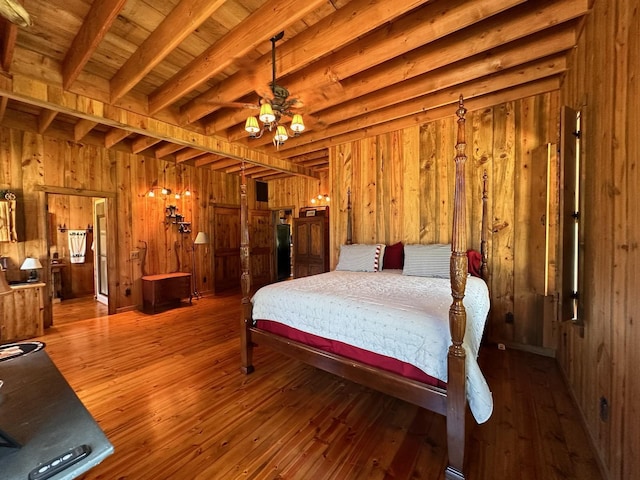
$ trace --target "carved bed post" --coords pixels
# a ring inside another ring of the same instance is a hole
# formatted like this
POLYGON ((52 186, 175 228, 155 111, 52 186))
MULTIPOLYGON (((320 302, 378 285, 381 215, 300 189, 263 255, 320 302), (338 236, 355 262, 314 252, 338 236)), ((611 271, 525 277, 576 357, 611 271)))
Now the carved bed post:
POLYGON ((349 187, 347 190, 347 221, 346 244, 351 246, 352 242, 352 215, 351 196, 351 192, 349 187))
POLYGON ((488 280, 488 266, 487 262, 488 254, 487 250, 488 246, 487 242, 488 228, 488 177, 486 169, 483 174, 482 212, 482 220, 481 243, 481 264, 480 273, 482 278, 487 282, 488 280))
POLYGON ((457 480, 464 479, 463 471, 465 440, 466 388, 465 350, 462 344, 466 327, 466 312, 463 303, 468 267, 467 255, 466 226, 465 164, 466 160, 465 149, 465 110, 462 96, 460 96, 459 107, 456 112, 458 125, 455 164, 455 182, 452 249, 450 267, 452 302, 449 312, 449 320, 452 344, 449 348, 448 357, 447 406, 447 437, 449 462, 445 473, 448 480, 457 480))
POLYGON ((247 193, 247 189, 245 171, 245 166, 243 161, 241 171, 241 182, 240 186, 241 198, 241 217, 240 221, 241 227, 241 242, 240 246, 241 274, 242 307, 241 312, 241 371, 245 374, 253 373, 254 369, 252 362, 252 343, 250 330, 252 315, 252 305, 250 299, 250 290, 251 286, 249 244, 248 212, 247 193))

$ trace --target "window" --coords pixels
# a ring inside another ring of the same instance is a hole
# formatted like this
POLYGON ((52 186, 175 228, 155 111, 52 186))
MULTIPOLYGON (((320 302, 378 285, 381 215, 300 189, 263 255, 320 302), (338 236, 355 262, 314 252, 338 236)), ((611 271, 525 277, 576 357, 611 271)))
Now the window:
POLYGON ((562 320, 570 320, 581 325, 582 319, 582 306, 583 302, 581 298, 582 284, 581 272, 583 248, 581 239, 582 235, 581 163, 582 113, 564 106, 561 123, 561 156, 563 165, 562 200, 563 205, 562 278, 562 320))

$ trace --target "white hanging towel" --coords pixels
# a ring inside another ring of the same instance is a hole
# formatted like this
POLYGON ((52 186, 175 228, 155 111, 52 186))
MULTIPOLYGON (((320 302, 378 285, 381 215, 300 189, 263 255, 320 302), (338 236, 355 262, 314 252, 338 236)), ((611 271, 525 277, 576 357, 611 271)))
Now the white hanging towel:
POLYGON ((68 241, 71 259, 70 257, 70 263, 85 263, 86 239, 86 230, 68 230, 68 241))

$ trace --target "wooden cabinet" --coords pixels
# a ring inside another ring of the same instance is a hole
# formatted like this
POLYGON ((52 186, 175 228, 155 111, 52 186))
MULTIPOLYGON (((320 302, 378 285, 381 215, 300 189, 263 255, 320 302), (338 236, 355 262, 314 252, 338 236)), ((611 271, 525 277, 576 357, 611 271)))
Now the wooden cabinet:
POLYGON ((0 296, 0 344, 18 340, 22 340, 43 335, 44 326, 44 283, 32 283, 30 284, 20 284, 11 286, 12 293, 0 296))
POLYGON ((300 217, 294 219, 293 228, 293 238, 294 276, 297 278, 325 272, 329 270, 329 216, 328 208, 322 210, 304 208, 300 210, 300 217), (313 212, 312 216, 308 216, 309 211, 313 212))
POLYGON ((182 300, 188 298, 190 303, 192 298, 191 281, 191 273, 177 272, 175 273, 152 275, 142 277, 143 287, 143 310, 147 313, 154 313, 159 309, 174 307, 179 305, 182 300))

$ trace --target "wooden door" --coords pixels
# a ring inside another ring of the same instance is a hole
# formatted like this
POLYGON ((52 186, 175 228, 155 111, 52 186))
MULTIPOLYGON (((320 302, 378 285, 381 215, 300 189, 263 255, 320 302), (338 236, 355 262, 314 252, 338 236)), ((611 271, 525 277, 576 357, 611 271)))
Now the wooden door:
POLYGON ((213 209, 213 234, 212 243, 214 282, 213 288, 215 293, 240 286, 240 275, 241 271, 240 262, 240 207, 215 206, 213 209))
POLYGON ((274 252, 274 232, 272 220, 272 212, 269 210, 250 210, 248 219, 249 223, 249 234, 251 267, 251 281, 252 289, 274 282, 274 268, 273 264, 274 252))

